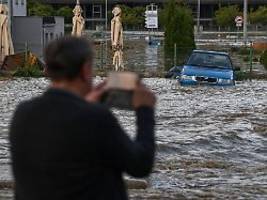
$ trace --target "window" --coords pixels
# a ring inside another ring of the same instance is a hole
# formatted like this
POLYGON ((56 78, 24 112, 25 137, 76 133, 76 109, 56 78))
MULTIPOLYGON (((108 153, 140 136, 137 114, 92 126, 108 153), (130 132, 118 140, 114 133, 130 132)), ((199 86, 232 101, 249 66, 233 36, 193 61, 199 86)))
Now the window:
POLYGON ((230 60, 228 56, 227 55, 223 55, 210 53, 204 53, 196 52, 191 55, 187 64, 188 65, 196 66, 211 67, 215 67, 227 69, 232 68, 232 65, 230 60))
POLYGON ((25 4, 25 0, 21 0, 21 5, 24 5, 25 4))
POLYGON ((45 43, 48 43, 48 33, 45 33, 45 43))
POLYGON ((50 40, 53 40, 54 38, 54 34, 52 33, 50 33, 50 40))
POLYGON ((19 4, 19 0, 15 0, 15 4, 18 5, 19 4))
POLYGON ((93 5, 93 18, 101 18, 102 16, 102 6, 100 5, 93 5))

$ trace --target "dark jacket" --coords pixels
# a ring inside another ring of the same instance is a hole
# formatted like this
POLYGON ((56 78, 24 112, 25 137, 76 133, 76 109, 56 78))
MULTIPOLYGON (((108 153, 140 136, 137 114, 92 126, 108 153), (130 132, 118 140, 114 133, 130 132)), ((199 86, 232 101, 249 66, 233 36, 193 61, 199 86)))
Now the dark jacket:
POLYGON ((109 110, 102 106, 97 104, 90 104, 77 96, 66 91, 53 89, 50 89, 41 96, 29 101, 23 103, 18 106, 12 121, 10 133, 11 151, 15 181, 16 200, 102 200, 106 199, 111 200, 123 200, 127 199, 127 194, 122 175, 125 172, 135 177, 145 177, 151 172, 153 164, 155 147, 154 138, 154 114, 151 108, 143 107, 137 110, 137 135, 135 141, 130 140, 120 126, 116 119, 109 110))

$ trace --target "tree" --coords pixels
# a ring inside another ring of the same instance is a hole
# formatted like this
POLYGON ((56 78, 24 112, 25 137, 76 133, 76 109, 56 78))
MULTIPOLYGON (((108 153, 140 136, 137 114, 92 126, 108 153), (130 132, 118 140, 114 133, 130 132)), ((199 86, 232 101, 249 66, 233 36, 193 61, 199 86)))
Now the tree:
POLYGON ((145 19, 144 15, 145 11, 145 8, 143 7, 136 7, 132 8, 124 5, 121 5, 120 7, 122 10, 122 20, 125 27, 125 29, 130 28, 142 28, 144 27, 145 19))
POLYGON ((28 8, 28 15, 33 16, 53 16, 55 15, 65 17, 66 21, 71 22, 71 19, 73 15, 72 10, 73 9, 67 6, 61 7, 57 10, 54 9, 51 5, 47 5, 43 3, 39 0, 29 0, 27 4, 28 8))
POLYGON ((53 16, 55 12, 53 7, 51 5, 47 5, 40 2, 40 0, 29 0, 27 5, 28 5, 27 11, 28 9, 28 15, 33 16, 53 16))
POLYGON ((187 7, 185 5, 183 1, 178 2, 178 3, 174 0, 170 0, 165 7, 163 12, 164 20, 165 37, 164 46, 166 66, 167 69, 171 67, 170 61, 172 60, 175 51, 174 46, 176 43, 177 52, 176 57, 177 55, 177 61, 176 59, 177 64, 182 64, 182 63, 189 52, 190 52, 195 48, 194 33, 194 22, 191 10, 187 7))
POLYGON ((267 8, 266 6, 262 6, 258 8, 258 9, 254 11, 252 10, 249 15, 249 20, 251 24, 258 24, 267 25, 267 8))
POLYGON ((242 13, 240 11, 238 6, 236 5, 231 5, 233 6, 222 7, 218 10, 216 11, 215 15, 215 19, 218 25, 222 27, 231 27, 235 26, 235 20, 236 16, 242 15, 242 13))
POLYGON ((63 16, 67 22, 71 22, 71 20, 73 16, 73 9, 67 6, 63 6, 65 7, 62 7, 56 11, 56 15, 59 16, 63 16))

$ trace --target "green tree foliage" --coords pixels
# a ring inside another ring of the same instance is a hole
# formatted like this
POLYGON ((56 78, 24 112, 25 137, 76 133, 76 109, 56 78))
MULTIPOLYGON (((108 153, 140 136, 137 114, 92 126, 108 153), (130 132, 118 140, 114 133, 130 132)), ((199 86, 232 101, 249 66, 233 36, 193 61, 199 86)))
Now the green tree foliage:
POLYGON ((133 8, 123 5, 121 5, 122 13, 122 19, 125 29, 130 28, 138 28, 142 29, 144 26, 145 22, 145 18, 144 14, 145 12, 145 8, 143 7, 133 7, 133 8))
POLYGON ((164 23, 165 35, 165 42, 164 46, 166 62, 166 69, 172 67, 169 61, 173 59, 175 50, 173 45, 176 44, 177 49, 177 55, 176 53, 177 60, 177 64, 181 64, 184 60, 188 53, 192 51, 195 47, 194 34, 194 23, 192 13, 192 11, 181 1, 177 3, 175 0, 169 0, 168 4, 165 7, 162 14, 164 19, 161 23, 164 23))
POLYGON ((236 16, 242 15, 242 13, 240 11, 238 6, 237 5, 233 5, 231 6, 221 7, 220 9, 216 11, 215 15, 215 19, 218 25, 222 27, 231 27, 235 26, 235 20, 236 16))
POLYGON ((65 17, 65 19, 69 24, 71 21, 71 19, 73 15, 72 11, 73 9, 67 6, 60 7, 59 9, 56 9, 50 5, 45 4, 43 3, 39 0, 29 0, 27 4, 28 8, 28 15, 33 16, 55 16, 53 15, 65 17))
POLYGON ((65 6, 60 8, 56 11, 56 15, 59 16, 63 16, 68 23, 72 21, 71 20, 73 16, 73 9, 67 6, 65 6))
POLYGON ((27 6, 28 4, 28 15, 33 16, 53 16, 55 13, 54 9, 51 5, 47 5, 40 2, 40 0, 29 0, 27 6))
POLYGON ((266 6, 262 6, 260 7, 256 10, 255 11, 251 11, 249 15, 249 19, 251 24, 259 24, 266 25, 267 23, 267 8, 266 6))

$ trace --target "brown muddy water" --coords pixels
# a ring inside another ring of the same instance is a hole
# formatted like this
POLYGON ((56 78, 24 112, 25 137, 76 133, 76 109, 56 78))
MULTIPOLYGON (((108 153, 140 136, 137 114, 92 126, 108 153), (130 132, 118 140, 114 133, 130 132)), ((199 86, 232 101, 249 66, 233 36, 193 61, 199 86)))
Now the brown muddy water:
MULTIPOLYGON (((150 186, 145 190, 131 190, 130 195, 132 200, 143 199, 267 199, 267 81, 238 82, 236 86, 225 88, 201 87, 185 88, 177 86, 176 81, 156 78, 143 80, 157 94, 158 102, 156 114, 157 126, 156 134, 157 138, 157 156, 154 170, 148 181, 150 186)), ((0 82, 0 181, 11 181, 9 145, 8 138, 8 128, 11 116, 17 104, 22 101, 41 94, 48 87, 48 80, 42 79, 15 79, 0 82)), ((135 130, 135 118, 132 112, 113 110, 125 129, 132 137, 135 130)), ((11 190, 0 190, 0 199, 6 200, 11 199, 13 195, 11 190)))

